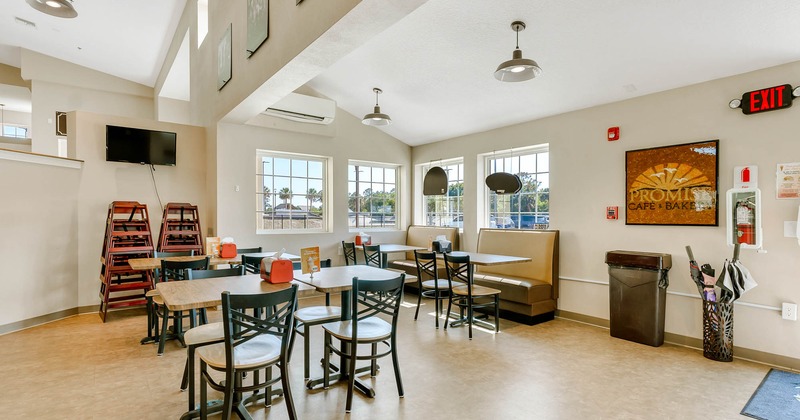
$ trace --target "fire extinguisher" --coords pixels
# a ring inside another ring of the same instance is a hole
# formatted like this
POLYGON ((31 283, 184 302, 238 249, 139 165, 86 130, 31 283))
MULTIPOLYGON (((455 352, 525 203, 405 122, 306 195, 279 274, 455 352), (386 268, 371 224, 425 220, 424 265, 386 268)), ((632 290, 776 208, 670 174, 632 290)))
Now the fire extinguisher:
POLYGON ((736 209, 737 243, 744 244, 755 245, 755 208, 751 203, 744 201, 738 201, 736 209))

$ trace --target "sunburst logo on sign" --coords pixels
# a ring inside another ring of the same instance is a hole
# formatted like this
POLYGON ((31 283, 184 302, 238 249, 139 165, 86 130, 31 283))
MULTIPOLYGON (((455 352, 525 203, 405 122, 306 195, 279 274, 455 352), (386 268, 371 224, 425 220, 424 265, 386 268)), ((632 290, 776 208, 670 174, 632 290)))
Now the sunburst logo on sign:
POLYGON ((647 169, 634 180, 629 191, 630 199, 629 210, 689 210, 702 211, 714 208, 714 196, 711 192, 712 182, 703 172, 687 164, 669 163, 654 166, 647 169))
POLYGON ((679 190, 683 188, 710 187, 712 182, 700 171, 687 164, 669 163, 665 165, 657 165, 648 169, 638 176, 631 186, 631 192, 645 189, 669 191, 679 190))

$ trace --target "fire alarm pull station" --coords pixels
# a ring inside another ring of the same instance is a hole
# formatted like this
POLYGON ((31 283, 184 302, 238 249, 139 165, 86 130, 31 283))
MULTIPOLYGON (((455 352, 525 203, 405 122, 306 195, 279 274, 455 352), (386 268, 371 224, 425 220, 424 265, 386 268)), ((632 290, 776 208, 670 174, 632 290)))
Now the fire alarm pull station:
POLYGON ((608 130, 608 136, 607 134, 608 141, 614 141, 619 140, 620 136, 620 131, 619 127, 610 127, 608 130))
POLYGON ((608 206, 606 212, 607 221, 608 220, 617 220, 618 218, 618 206, 608 206))

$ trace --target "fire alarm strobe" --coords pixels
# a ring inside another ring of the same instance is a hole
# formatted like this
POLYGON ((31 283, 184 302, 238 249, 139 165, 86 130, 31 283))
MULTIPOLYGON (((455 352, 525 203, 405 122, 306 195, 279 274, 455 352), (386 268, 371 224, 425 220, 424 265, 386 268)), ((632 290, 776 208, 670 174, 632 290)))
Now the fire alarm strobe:
POLYGON ((620 137, 619 127, 610 127, 608 130, 608 141, 615 141, 619 139, 620 137))

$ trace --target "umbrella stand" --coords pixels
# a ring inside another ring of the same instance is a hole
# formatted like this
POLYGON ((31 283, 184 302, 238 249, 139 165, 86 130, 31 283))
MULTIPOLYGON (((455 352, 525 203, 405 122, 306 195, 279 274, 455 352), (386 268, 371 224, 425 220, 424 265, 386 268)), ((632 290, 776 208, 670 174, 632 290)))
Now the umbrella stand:
POLYGON ((703 354, 706 358, 717 361, 730 362, 733 360, 733 302, 710 301, 703 299, 703 354))

